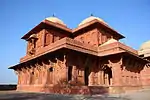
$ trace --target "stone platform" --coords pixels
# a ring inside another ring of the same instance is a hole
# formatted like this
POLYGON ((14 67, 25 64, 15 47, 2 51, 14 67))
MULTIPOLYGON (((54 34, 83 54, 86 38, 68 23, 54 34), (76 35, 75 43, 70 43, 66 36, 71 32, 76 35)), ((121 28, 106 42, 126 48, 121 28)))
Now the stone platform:
POLYGON ((90 95, 105 94, 112 94, 125 93, 131 91, 137 91, 143 88, 140 86, 108 86, 110 87, 106 86, 63 86, 65 87, 61 86, 55 86, 43 85, 45 86, 41 85, 32 85, 34 86, 29 85, 25 85, 23 86, 19 86, 17 87, 17 91, 33 92, 39 92, 48 93, 63 94, 75 94, 90 95))

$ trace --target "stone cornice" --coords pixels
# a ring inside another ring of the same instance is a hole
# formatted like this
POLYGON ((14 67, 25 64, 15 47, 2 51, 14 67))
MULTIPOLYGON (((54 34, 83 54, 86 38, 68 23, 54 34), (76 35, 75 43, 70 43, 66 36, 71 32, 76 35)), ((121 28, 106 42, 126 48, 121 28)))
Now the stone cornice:
MULTIPOLYGON (((133 55, 138 58, 139 58, 137 54, 137 51, 119 42, 113 43, 106 45, 97 47, 89 45, 87 45, 76 40, 69 38, 66 37, 51 44, 42 48, 41 49, 41 50, 36 52, 35 55, 31 56, 27 55, 21 58, 20 60, 20 64, 23 63, 27 62, 34 59, 42 56, 55 51, 63 48, 74 50, 80 52, 85 53, 96 56, 102 57, 110 55, 122 53, 126 52, 131 55, 133 55)), ((11 69, 13 67, 12 65, 11 69)))
POLYGON ((128 46, 125 45, 119 42, 114 42, 116 43, 107 44, 109 45, 99 46, 98 51, 98 55, 101 56, 113 54, 117 53, 126 52, 136 55, 138 55, 137 51, 128 46))
POLYGON ((91 54, 96 56, 97 54, 97 48, 95 47, 84 44, 76 40, 71 39, 66 37, 67 38, 64 38, 53 43, 49 45, 42 48, 40 48, 42 49, 34 54, 36 55, 31 56, 27 55, 24 57, 20 59, 21 64, 22 62, 26 62, 27 61, 41 56, 54 51, 64 48, 70 49, 85 53, 91 54))

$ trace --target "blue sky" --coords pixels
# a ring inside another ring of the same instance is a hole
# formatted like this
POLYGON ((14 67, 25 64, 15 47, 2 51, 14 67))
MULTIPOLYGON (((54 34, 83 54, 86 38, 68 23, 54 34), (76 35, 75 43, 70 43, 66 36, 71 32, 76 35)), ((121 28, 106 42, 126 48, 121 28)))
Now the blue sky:
POLYGON ((17 78, 13 71, 13 70, 6 69, 8 68, 8 67, 15 64, 19 62, 20 57, 24 56, 26 52, 26 43, 25 41, 20 39, 20 38, 41 21, 47 17, 51 16, 54 14, 59 18, 63 20, 70 28, 74 28, 84 19, 90 16, 91 13, 95 16, 99 17, 106 21, 109 25, 122 34, 126 37, 125 39, 121 40, 121 41, 135 49, 138 49, 142 43, 148 40, 150 40, 150 1, 148 0, 0 0, 0 38, 1 36, 0 42, 1 46, 0 53, 0 68, 1 66, 0 75, 0 83, 15 83, 17 82, 17 78))

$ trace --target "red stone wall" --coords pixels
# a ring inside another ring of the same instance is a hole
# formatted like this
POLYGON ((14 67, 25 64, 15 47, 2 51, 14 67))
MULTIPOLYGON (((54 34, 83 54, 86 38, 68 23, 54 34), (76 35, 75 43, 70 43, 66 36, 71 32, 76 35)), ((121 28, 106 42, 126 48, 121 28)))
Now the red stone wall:
POLYGON ((91 30, 83 33, 74 38, 74 39, 79 41, 88 45, 98 46, 98 36, 97 38, 98 34, 98 30, 95 28, 91 30))
POLYGON ((122 85, 125 86, 141 86, 142 85, 141 80, 141 73, 143 65, 141 63, 140 64, 138 60, 131 58, 125 58, 124 60, 124 64, 123 64, 121 72, 122 74, 121 73, 122 81, 122 85))
POLYGON ((107 32, 102 29, 98 29, 98 41, 99 45, 104 43, 108 41, 111 37, 111 35, 107 32))
POLYGON ((84 32, 81 34, 75 37, 75 39, 79 41, 88 45, 99 46, 99 45, 104 43, 108 41, 110 38, 111 40, 111 36, 112 37, 118 40, 119 39, 113 36, 108 32, 102 29, 99 29, 95 28, 93 29, 92 29, 86 32, 84 32))
POLYGON ((143 86, 150 86, 150 68, 147 66, 145 66, 141 73, 141 81, 143 86))
MULTIPOLYGON (((36 34, 37 39, 35 45, 35 53, 40 51, 42 47, 43 48, 45 46, 46 46, 57 41, 58 40, 62 39, 63 38, 68 36, 62 33, 60 32, 62 31, 58 31, 51 29, 43 29, 37 33, 36 34)), ((35 44, 31 44, 28 40, 27 45, 27 55, 29 51, 30 49, 31 51, 31 47, 35 44)))

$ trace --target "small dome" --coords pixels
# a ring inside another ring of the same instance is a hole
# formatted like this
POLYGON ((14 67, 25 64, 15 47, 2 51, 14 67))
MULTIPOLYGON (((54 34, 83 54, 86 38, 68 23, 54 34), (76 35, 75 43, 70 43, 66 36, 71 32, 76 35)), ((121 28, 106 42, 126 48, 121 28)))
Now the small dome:
POLYGON ((36 38, 36 34, 32 34, 32 36, 31 34, 29 38, 36 38))
POLYGON ((102 46, 107 45, 113 43, 118 42, 118 41, 112 38, 111 39, 99 46, 102 46))
POLYGON ((100 18, 98 17, 91 16, 87 18, 82 21, 78 26, 80 26, 89 22, 96 19, 99 20, 99 21, 105 23, 103 24, 108 24, 100 18))
POLYGON ((64 24, 64 22, 58 18, 56 17, 49 17, 45 19, 54 23, 60 24, 64 26, 66 26, 66 24, 64 24))
POLYGON ((148 41, 146 42, 141 45, 140 50, 150 49, 150 41, 148 41))
POLYGON ((140 56, 141 55, 144 55, 145 58, 148 53, 149 56, 150 52, 150 41, 146 41, 148 42, 143 43, 140 48, 138 52, 140 56))

